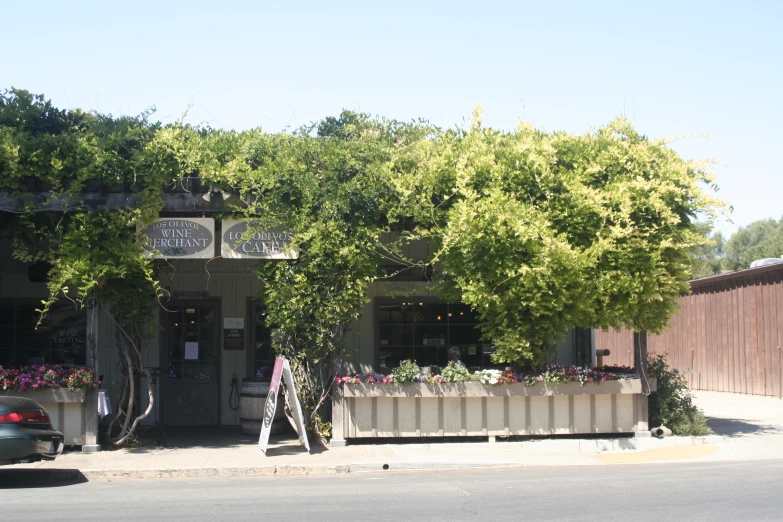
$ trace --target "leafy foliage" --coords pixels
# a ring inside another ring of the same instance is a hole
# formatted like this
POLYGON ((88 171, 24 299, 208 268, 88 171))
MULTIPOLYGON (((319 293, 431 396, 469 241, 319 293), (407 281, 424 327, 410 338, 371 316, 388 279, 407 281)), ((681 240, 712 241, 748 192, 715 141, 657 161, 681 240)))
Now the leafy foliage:
POLYGON ((441 374, 443 382, 456 383, 464 382, 472 380, 472 376, 467 368, 451 360, 441 371, 441 374))
POLYGON ((686 381, 680 373, 668 366, 664 355, 651 356, 648 359, 648 370, 657 381, 657 390, 649 395, 649 415, 651 427, 665 426, 672 430, 673 435, 689 435, 696 436, 707 435, 712 433, 702 412, 692 403, 686 381))
MULTIPOLYGON (((713 181, 699 166, 683 160, 662 141, 652 141, 638 134, 627 121, 620 119, 588 135, 545 134, 522 124, 516 132, 505 133, 481 127, 480 112, 476 112, 471 129, 444 133, 436 143, 438 160, 427 163, 429 187, 421 187, 418 203, 429 210, 418 211, 417 234, 439 246, 433 258, 443 266, 444 292, 473 306, 479 312, 482 333, 498 346, 492 357, 497 362, 524 362, 532 366, 543 363, 554 344, 574 326, 660 331, 676 307, 676 299, 686 288, 691 266, 688 250, 707 240, 694 226, 695 215, 713 215, 722 204, 704 193, 700 186, 713 181)), ((422 185, 417 172, 409 175, 408 185, 422 185)))
POLYGON ((778 221, 772 219, 760 220, 738 229, 725 243, 725 257, 722 265, 724 269, 735 270, 748 268, 753 261, 765 258, 780 258, 783 254, 783 218, 778 221))
POLYGON ((412 360, 403 360, 397 367, 393 369, 391 375, 395 384, 400 384, 418 383, 421 376, 421 368, 412 360))
POLYGON ((335 384, 357 384, 361 383, 378 384, 404 383, 418 382, 432 384, 478 381, 486 385, 499 385, 520 382, 528 386, 534 386, 540 383, 557 384, 576 382, 583 386, 590 384, 599 385, 608 380, 623 380, 639 377, 630 369, 618 367, 618 371, 610 371, 603 368, 587 368, 552 365, 516 373, 510 370, 484 369, 471 374, 463 367, 451 363, 443 369, 440 375, 433 373, 420 375, 421 369, 412 361, 404 361, 389 375, 373 373, 361 373, 335 378, 335 384))
POLYGON ((12 89, 0 96, 0 160, 0 190, 51 190, 53 196, 64 198, 84 192, 88 180, 108 185, 118 183, 143 194, 143 205, 134 209, 95 210, 80 204, 67 207, 63 212, 42 213, 29 206, 8 227, 13 233, 14 257, 25 262, 44 261, 51 265, 47 285, 50 294, 41 307, 42 316, 58 299, 69 299, 80 307, 89 304, 103 308, 115 324, 119 354, 125 376, 118 412, 125 421, 113 443, 121 443, 130 437, 138 422, 150 412, 153 404, 148 384, 149 408, 135 418, 125 413, 134 411, 135 383, 138 374, 148 374, 144 367, 144 344, 155 331, 156 296, 161 295, 160 270, 140 253, 135 228, 157 217, 162 205, 161 190, 172 174, 173 157, 155 141, 160 125, 147 123, 148 112, 136 118, 108 116, 56 109, 41 96, 34 96, 25 91, 12 89), (35 181, 34 187, 25 184, 31 179, 35 181))
POLYGON ((701 190, 714 182, 701 166, 683 160, 662 141, 648 140, 622 118, 584 136, 540 132, 525 124, 508 133, 482 127, 479 109, 469 127, 442 131, 424 121, 405 123, 346 112, 290 133, 268 134, 259 129, 236 131, 149 122, 151 111, 131 118, 57 109, 42 97, 11 88, 0 97, 0 191, 28 191, 31 178, 58 196, 77 195, 89 184, 118 185, 143 195, 140 208, 96 211, 79 202, 62 212, 43 215, 31 206, 14 224, 17 258, 51 262, 48 304, 64 295, 81 305, 93 298, 114 319, 128 379, 122 407, 132 411, 133 375, 143 372, 143 344, 154 325, 155 296, 162 292, 163 265, 141 257, 134 231, 161 213, 163 189, 196 175, 205 187, 215 184, 237 194, 221 210, 255 220, 257 228, 281 225, 294 232, 300 259, 256 266, 269 322, 279 327, 276 349, 290 359, 312 435, 328 434, 323 408, 351 326, 356 324, 373 283, 386 276, 378 268, 384 257, 398 265, 433 269, 440 293, 449 300, 466 302, 477 311, 483 336, 497 344, 493 359, 530 367, 543 363, 554 344, 573 326, 645 329, 655 332, 664 327, 691 272, 691 251, 708 240, 694 223, 695 215, 711 217, 722 204, 701 190), (406 243, 427 240, 432 255, 416 263, 403 255, 406 243))
POLYGON ((9 89, 0 94, 0 172, 4 173, 0 181, 0 189, 23 191, 25 179, 34 179, 39 190, 50 190, 57 194, 76 194, 82 190, 88 180, 97 181, 110 185, 119 183, 140 190, 149 176, 153 176, 156 169, 151 161, 155 156, 145 154, 145 149, 161 126, 147 122, 153 111, 148 111, 137 117, 126 116, 117 118, 75 110, 59 110, 41 95, 33 95, 21 89, 9 89))
POLYGON ((704 223, 696 223, 693 227, 710 240, 702 244, 696 245, 690 249, 692 263, 691 278, 693 279, 713 275, 720 274, 725 252, 726 243, 720 230, 712 233, 708 224, 704 223))

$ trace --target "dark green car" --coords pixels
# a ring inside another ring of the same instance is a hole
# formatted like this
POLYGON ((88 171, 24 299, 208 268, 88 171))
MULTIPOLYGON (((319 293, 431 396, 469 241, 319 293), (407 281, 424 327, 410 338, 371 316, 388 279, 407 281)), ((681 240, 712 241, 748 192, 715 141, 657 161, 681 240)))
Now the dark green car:
POLYGON ((44 460, 53 460, 62 452, 64 437, 62 433, 53 429, 50 417, 43 407, 37 402, 28 398, 3 396, 0 399, 0 465, 33 462, 44 460))

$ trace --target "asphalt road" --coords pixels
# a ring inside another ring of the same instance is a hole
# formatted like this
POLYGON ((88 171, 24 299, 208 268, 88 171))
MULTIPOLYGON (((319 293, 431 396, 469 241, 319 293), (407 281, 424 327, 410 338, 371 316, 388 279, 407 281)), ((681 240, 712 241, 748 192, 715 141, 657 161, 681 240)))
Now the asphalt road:
POLYGON ((783 460, 728 463, 672 464, 466 470, 435 472, 394 472, 329 476, 293 477, 258 477, 195 479, 163 479, 100 481, 40 486, 18 483, 0 490, 3 520, 247 520, 352 520, 385 521, 416 520, 649 520, 658 522, 676 520, 783 520, 783 460))

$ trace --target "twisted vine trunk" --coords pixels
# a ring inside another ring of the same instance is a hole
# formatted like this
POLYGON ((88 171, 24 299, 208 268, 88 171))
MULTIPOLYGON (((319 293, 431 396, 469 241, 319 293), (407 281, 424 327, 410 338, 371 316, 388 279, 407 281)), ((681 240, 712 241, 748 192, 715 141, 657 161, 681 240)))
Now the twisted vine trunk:
MULTIPOLYGON (((314 362, 299 354, 294 348, 294 335, 290 334, 285 337, 283 354, 289 361, 290 366, 305 425, 306 434, 311 444, 325 446, 328 439, 331 435, 331 423, 326 420, 331 387, 335 377, 331 354, 325 360, 314 362)), ((286 414, 292 426, 297 427, 291 413, 292 409, 290 405, 291 400, 286 390, 286 414)))
POLYGON ((151 385, 151 376, 149 372, 144 366, 143 354, 140 348, 144 342, 134 325, 123 327, 109 310, 103 308, 117 329, 115 333, 124 377, 121 397, 117 407, 117 413, 110 423, 108 429, 109 437, 112 445, 117 446, 123 445, 133 438, 136 429, 139 423, 149 415, 154 405, 154 396, 151 385), (144 375, 147 383, 148 406, 141 414, 135 415, 136 386, 135 381, 137 375, 144 375), (113 435, 115 427, 120 424, 117 434, 113 435))

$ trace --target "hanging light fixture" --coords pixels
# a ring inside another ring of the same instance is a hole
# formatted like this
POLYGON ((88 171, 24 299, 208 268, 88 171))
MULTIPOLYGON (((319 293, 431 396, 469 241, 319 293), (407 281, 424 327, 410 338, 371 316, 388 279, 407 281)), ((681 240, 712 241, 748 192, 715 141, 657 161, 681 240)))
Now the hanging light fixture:
POLYGON ((209 190, 209 191, 205 193, 201 196, 204 201, 211 202, 212 194, 219 193, 222 195, 223 200, 227 200, 231 197, 231 193, 222 188, 217 185, 212 185, 209 190))

